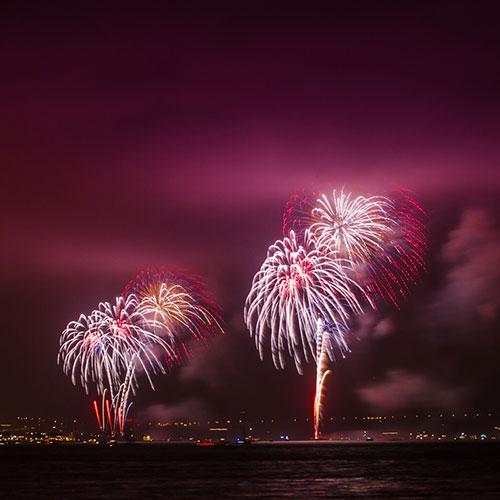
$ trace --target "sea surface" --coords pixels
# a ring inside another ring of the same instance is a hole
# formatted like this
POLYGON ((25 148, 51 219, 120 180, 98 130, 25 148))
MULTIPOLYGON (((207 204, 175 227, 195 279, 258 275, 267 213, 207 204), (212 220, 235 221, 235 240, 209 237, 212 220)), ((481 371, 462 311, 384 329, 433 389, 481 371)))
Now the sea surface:
POLYGON ((204 448, 186 445, 140 444, 119 445, 112 448, 73 445, 0 447, 0 498, 107 498, 293 498, 306 499, 323 497, 338 498, 362 497, 395 498, 500 498, 500 443, 479 442, 475 443, 371 443, 349 444, 314 443, 298 444, 259 444, 204 448))

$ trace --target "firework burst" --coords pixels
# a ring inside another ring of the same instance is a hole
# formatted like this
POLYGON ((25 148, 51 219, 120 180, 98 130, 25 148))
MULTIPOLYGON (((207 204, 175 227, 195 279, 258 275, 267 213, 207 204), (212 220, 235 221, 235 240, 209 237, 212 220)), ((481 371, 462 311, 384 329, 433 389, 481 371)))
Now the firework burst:
POLYGON ((207 337, 222 331, 219 308, 215 302, 211 300, 205 292, 203 284, 199 278, 185 274, 150 268, 141 272, 125 287, 124 294, 133 293, 139 298, 138 311, 145 317, 159 324, 162 337, 169 341, 173 349, 180 353, 186 352, 188 343, 192 341, 204 341, 207 337))
POLYGON ((316 357, 316 344, 317 322, 326 320, 333 324, 339 333, 328 352, 333 359, 335 351, 344 355, 347 350, 347 344, 342 333, 347 331, 348 322, 352 313, 361 312, 362 308, 360 299, 361 289, 347 274, 351 264, 343 259, 335 260, 319 251, 314 240, 309 231, 305 231, 303 244, 298 243, 295 233, 291 231, 290 236, 277 241, 269 248, 267 256, 260 270, 255 276, 245 305, 244 318, 251 335, 255 338, 257 348, 262 359, 266 337, 270 336, 272 357, 276 368, 284 368, 286 352, 294 359, 297 370, 302 374, 302 362, 316 357))
POLYGON ((318 245, 322 250, 348 259, 355 264, 369 262, 374 256, 383 252, 384 244, 390 233, 389 218, 391 203, 389 199, 381 197, 368 197, 360 196, 354 197, 349 193, 333 191, 331 199, 324 195, 320 197, 312 211, 313 222, 310 228, 311 233, 317 238, 318 245))
POLYGON ((126 297, 118 297, 114 304, 103 302, 89 316, 81 315, 78 321, 70 322, 61 337, 58 361, 62 363, 64 372, 70 376, 75 385, 78 371, 81 385, 89 392, 89 386, 95 383, 98 394, 102 396, 109 391, 113 407, 113 433, 116 427, 122 432, 128 406, 129 392, 135 392, 137 385, 136 366, 140 366, 153 389, 152 375, 158 372, 165 372, 162 362, 157 353, 162 350, 166 356, 171 355, 171 348, 163 339, 152 331, 156 325, 153 321, 148 321, 137 309, 137 299, 133 294, 126 297))
POLYGON ((314 202, 312 197, 304 194, 295 194, 288 200, 283 213, 283 229, 293 227, 302 235, 307 229, 314 237, 321 252, 331 254, 333 258, 344 258, 352 263, 356 280, 366 291, 375 303, 379 300, 391 303, 398 308, 401 300, 409 294, 411 286, 417 282, 421 271, 425 270, 426 226, 427 215, 407 190, 388 196, 353 196, 352 194, 334 190, 331 196, 322 195, 314 202))

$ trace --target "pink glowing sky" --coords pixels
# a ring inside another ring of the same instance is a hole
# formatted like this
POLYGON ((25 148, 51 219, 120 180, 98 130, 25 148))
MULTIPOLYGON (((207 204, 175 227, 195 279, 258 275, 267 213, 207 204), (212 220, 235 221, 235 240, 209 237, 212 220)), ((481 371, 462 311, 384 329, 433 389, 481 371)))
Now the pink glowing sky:
MULTIPOLYGON (((112 297, 136 271, 149 264, 186 266, 206 276, 228 315, 231 333, 244 336, 239 310, 251 279, 271 242, 280 236, 280 209, 291 192, 305 187, 323 190, 344 186, 358 192, 378 193, 402 186, 416 191, 432 217, 431 244, 434 257, 426 290, 446 283, 446 272, 438 255, 470 206, 494 215, 500 186, 500 75, 498 68, 500 37, 493 14, 456 2, 420 7, 380 2, 320 12, 252 7, 222 11, 182 8, 105 11, 90 6, 70 13, 68 5, 30 11, 7 8, 2 20, 2 119, 0 125, 2 169, 2 217, 1 276, 10 355, 0 366, 0 380, 13 380, 6 400, 31 412, 26 394, 34 396, 33 411, 50 399, 50 390, 37 391, 40 372, 63 393, 78 398, 54 364, 58 333, 71 318, 100 300, 112 297), (13 374, 20 363, 28 366, 21 377, 13 374)), ((262 373, 250 341, 228 341, 224 356, 244 356, 250 371, 262 373)), ((403 367, 378 365, 372 361, 379 382, 403 367)), ((374 375, 364 372, 355 376, 362 392, 374 375)), ((278 386, 284 382, 267 367, 265 372, 278 386)), ((436 385, 461 384, 446 375, 436 385)), ((400 345, 396 342, 383 357, 384 363, 400 345)), ((495 221, 487 233, 495 241, 495 221)), ((371 343, 367 345, 359 356, 369 356, 371 343)), ((455 370, 464 361, 459 349, 455 370)), ((416 308, 433 309, 417 300, 416 308)))

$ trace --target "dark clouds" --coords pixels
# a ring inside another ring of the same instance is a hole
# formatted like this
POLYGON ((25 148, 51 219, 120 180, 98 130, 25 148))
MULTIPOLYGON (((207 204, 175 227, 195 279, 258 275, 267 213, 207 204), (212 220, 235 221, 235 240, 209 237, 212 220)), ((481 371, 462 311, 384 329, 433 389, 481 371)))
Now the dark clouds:
POLYGON ((227 11, 171 5, 163 8, 119 9, 87 6, 77 11, 56 3, 33 10, 5 7, 0 34, 2 57, 0 156, 2 164, 1 259, 3 336, 0 378, 8 412, 71 413, 83 399, 54 365, 59 334, 70 319, 119 293, 126 281, 147 264, 185 266, 205 276, 225 310, 228 326, 226 340, 216 341, 186 372, 159 379, 156 394, 146 390, 138 397, 138 407, 195 400, 213 413, 252 407, 256 412, 308 413, 312 395, 312 371, 300 379, 289 365, 287 372, 275 372, 268 358, 261 364, 241 322, 241 308, 251 280, 271 242, 280 236, 280 210, 288 195, 298 188, 329 189, 335 185, 376 194, 402 186, 415 190, 431 216, 429 272, 401 312, 385 311, 368 321, 349 358, 335 367, 333 411, 364 410, 356 390, 382 383, 396 370, 451 388, 471 385, 465 400, 475 404, 492 404, 482 387, 497 374, 493 357, 498 323, 498 230, 493 219, 498 208, 500 140, 499 34, 493 12, 457 2, 412 7, 390 2, 369 2, 325 11, 238 7, 227 11), (459 224, 465 206, 483 207, 483 212, 467 211, 459 224), (469 366, 481 359, 481 370, 469 366))
POLYGON ((370 408, 380 413, 405 410, 409 408, 439 408, 443 409, 456 408, 462 401, 460 390, 447 387, 433 380, 427 376, 411 373, 404 370, 388 370, 386 379, 358 390, 360 397, 369 404, 370 408))
POLYGON ((497 320, 500 312, 500 298, 498 293, 500 285, 500 230, 495 224, 494 216, 485 210, 474 209, 464 211, 459 226, 451 232, 449 238, 442 251, 442 260, 447 269, 446 274, 446 284, 439 293, 434 304, 436 317, 452 323, 461 330, 469 328, 471 323, 477 321, 480 326, 497 320))

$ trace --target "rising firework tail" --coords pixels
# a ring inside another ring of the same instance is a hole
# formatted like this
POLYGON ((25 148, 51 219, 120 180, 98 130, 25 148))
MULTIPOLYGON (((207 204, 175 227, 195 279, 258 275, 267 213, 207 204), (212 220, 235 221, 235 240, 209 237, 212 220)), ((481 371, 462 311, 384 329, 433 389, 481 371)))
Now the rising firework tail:
POLYGON ((107 399, 106 398, 105 403, 106 412, 107 420, 109 425, 109 429, 113 429, 114 427, 112 421, 110 406, 109 400, 107 399))
POLYGON ((328 350, 330 343, 330 332, 325 326, 323 320, 319 319, 317 322, 317 340, 316 367, 316 384, 313 411, 313 428, 314 438, 317 439, 320 437, 320 426, 323 410, 323 404, 326 388, 326 383, 327 377, 331 374, 331 370, 329 370, 329 359, 328 350))
POLYGON ((99 429, 102 431, 104 430, 103 424, 101 423, 101 419, 99 413, 98 404, 96 400, 93 401, 93 406, 95 413, 99 429))

